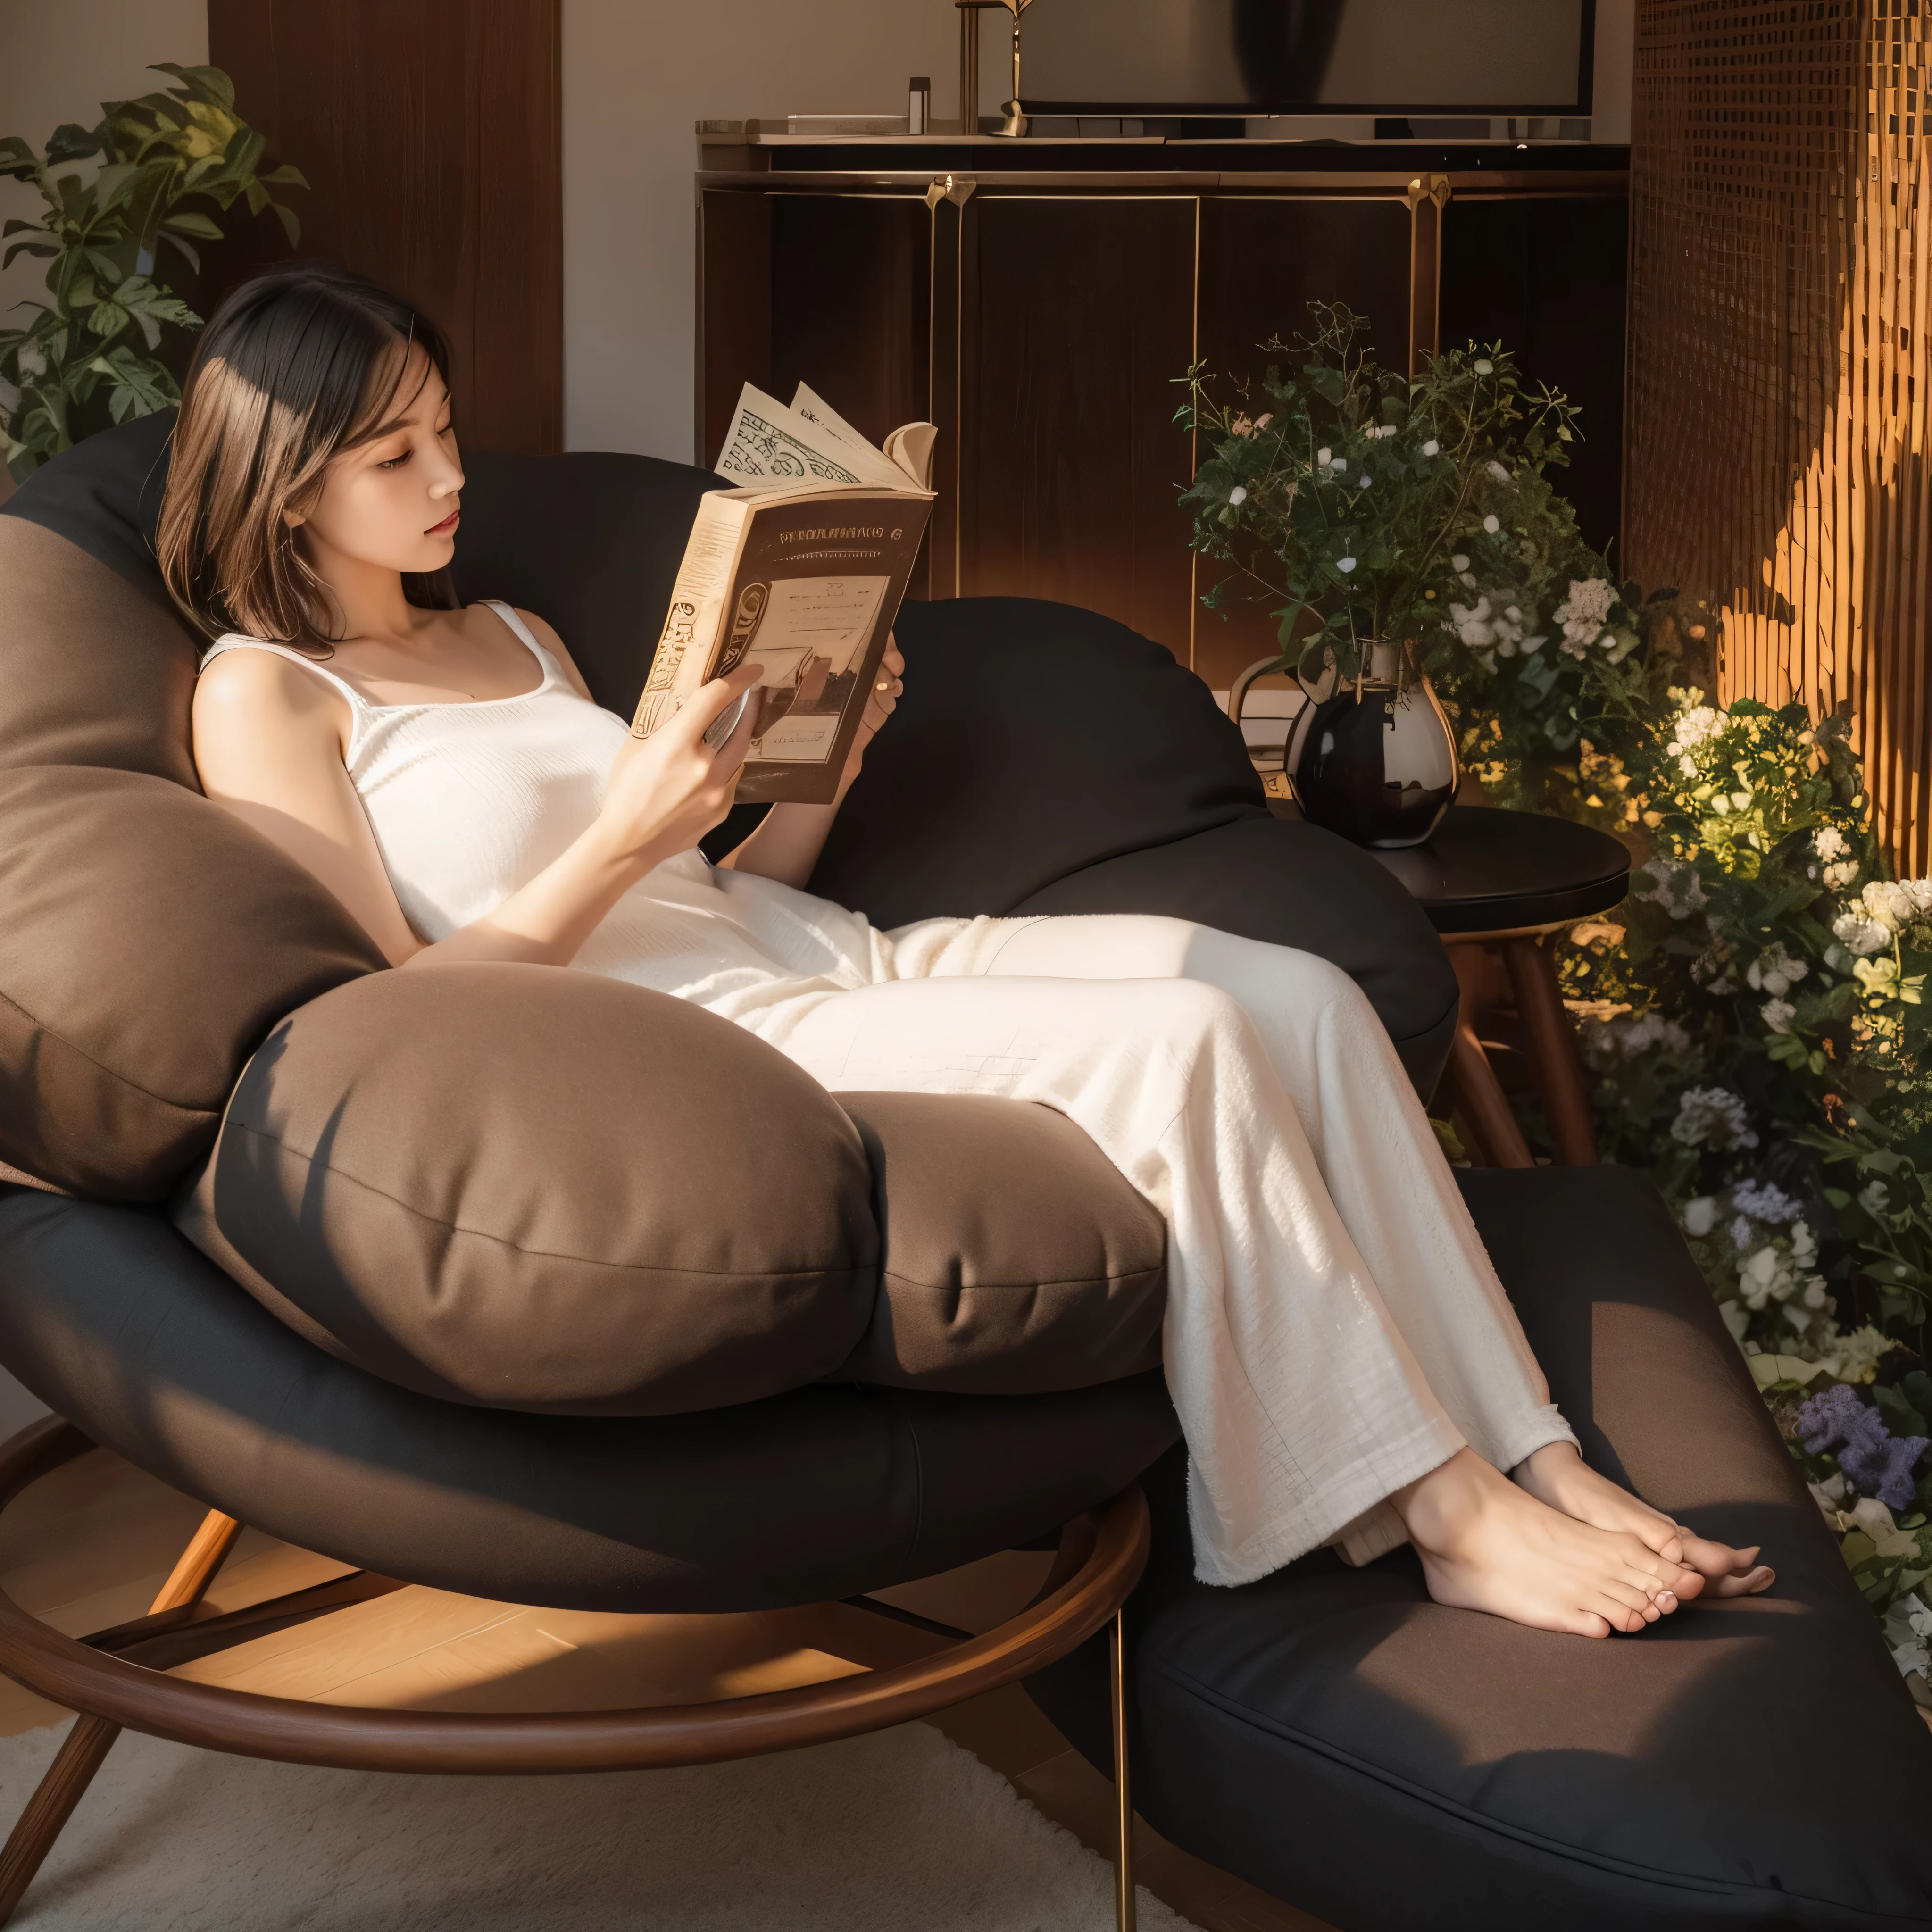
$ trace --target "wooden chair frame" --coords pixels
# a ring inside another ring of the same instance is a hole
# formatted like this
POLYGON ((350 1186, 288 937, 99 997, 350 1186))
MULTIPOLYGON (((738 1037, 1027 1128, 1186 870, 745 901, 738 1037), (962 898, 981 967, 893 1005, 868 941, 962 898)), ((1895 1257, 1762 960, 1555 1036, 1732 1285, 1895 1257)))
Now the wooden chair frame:
MULTIPOLYGON (((1120 1607, 1146 1565, 1150 1536, 1148 1507, 1136 1484, 1066 1525, 1041 1597, 1012 1619, 976 1637, 862 1597, 848 1600, 955 1640, 944 1650, 910 1662, 782 1690, 709 1702, 616 1711, 485 1714, 352 1707, 244 1693, 167 1676, 170 1667, 404 1586, 366 1570, 220 1616, 195 1614, 242 1526, 212 1511, 195 1533, 148 1616, 77 1640, 52 1630, 0 1592, 0 1672, 80 1715, 0 1853, 0 1925, 6 1923, 123 1728, 240 1756, 347 1768, 485 1774, 635 1769, 719 1762, 830 1741, 914 1720, 1027 1676, 1109 1626, 1118 1824, 1114 1859, 1118 1932, 1134 1932, 1135 1915, 1120 1607)), ((95 1445, 80 1430, 54 1417, 29 1426, 0 1447, 0 1512, 34 1483, 95 1445)))

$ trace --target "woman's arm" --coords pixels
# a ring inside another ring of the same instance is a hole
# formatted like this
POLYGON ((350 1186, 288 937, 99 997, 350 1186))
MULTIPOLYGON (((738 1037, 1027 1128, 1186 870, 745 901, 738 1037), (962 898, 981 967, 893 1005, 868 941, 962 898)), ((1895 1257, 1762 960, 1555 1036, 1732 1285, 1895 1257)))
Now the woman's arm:
POLYGON ((780 804, 774 806, 748 837, 721 862, 724 867, 761 875, 802 890, 815 866, 842 800, 860 773, 866 748, 894 709, 903 688, 904 658, 890 638, 833 802, 826 805, 780 804))
POLYGON ((262 651, 230 651, 211 665, 196 686, 193 717, 195 754, 206 792, 319 878, 363 926, 393 966, 457 961, 511 961, 567 965, 622 894, 663 860, 689 848, 727 813, 748 740, 742 728, 716 753, 702 742, 702 732, 751 682, 752 666, 704 688, 670 723, 646 741, 631 740, 617 759, 599 817, 554 862, 487 915, 434 945, 425 945, 404 918, 343 760, 350 725, 346 704, 328 686, 286 660, 262 651))

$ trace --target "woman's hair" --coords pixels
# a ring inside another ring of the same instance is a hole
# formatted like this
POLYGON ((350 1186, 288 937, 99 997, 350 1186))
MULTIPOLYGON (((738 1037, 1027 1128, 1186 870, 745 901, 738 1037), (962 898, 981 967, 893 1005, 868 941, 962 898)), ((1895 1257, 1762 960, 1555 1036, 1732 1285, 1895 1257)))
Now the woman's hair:
MULTIPOLYGON (((238 287, 221 302, 200 339, 188 370, 158 525, 157 548, 164 579, 173 601, 211 638, 226 630, 326 650, 336 622, 328 590, 301 554, 285 514, 308 514, 321 494, 326 469, 334 457, 366 440, 393 414, 410 346, 419 346, 447 382, 449 350, 440 331, 404 302, 354 274, 326 266, 301 263, 268 273, 238 287)), ((456 602, 447 572, 404 577, 409 601, 430 608, 453 608, 456 602)))

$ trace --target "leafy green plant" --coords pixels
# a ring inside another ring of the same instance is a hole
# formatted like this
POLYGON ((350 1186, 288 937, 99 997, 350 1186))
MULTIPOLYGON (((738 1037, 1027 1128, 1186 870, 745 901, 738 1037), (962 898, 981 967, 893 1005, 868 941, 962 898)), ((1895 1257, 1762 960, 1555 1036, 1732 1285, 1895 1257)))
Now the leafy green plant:
POLYGON ((1204 440, 1208 452, 1181 502, 1194 511, 1193 548, 1231 568, 1203 601, 1216 610, 1236 601, 1265 602, 1276 622, 1284 668, 1313 683, 1332 665, 1343 677, 1357 676, 1373 642, 1412 643, 1426 652, 1450 621, 1450 609, 1478 585, 1495 586, 1484 611, 1492 650, 1533 655, 1546 640, 1521 622, 1582 548, 1571 512, 1543 478, 1545 466, 1565 462, 1576 410, 1547 386, 1529 391, 1501 345, 1445 352, 1414 382, 1378 365, 1368 356, 1364 320, 1340 304, 1314 304, 1311 336, 1262 345, 1299 366, 1270 363, 1258 383, 1239 382, 1235 404, 1216 404, 1204 365, 1191 368, 1176 422, 1204 440))
POLYGON ((293 166, 260 171, 264 139, 235 115, 233 86, 220 69, 163 63, 154 70, 176 76, 180 85, 136 100, 103 104, 103 120, 91 131, 68 123, 56 128, 42 154, 19 136, 0 137, 0 174, 34 184, 47 206, 38 220, 8 220, 4 265, 20 254, 47 258, 50 302, 26 304, 38 311, 25 326, 0 329, 0 409, 9 469, 17 480, 87 434, 178 400, 178 384, 158 355, 166 331, 198 328, 201 320, 158 274, 164 246, 199 271, 197 244, 223 237, 210 210, 224 212, 240 197, 256 215, 272 209, 293 248, 300 235, 297 218, 272 190, 308 184, 293 166))

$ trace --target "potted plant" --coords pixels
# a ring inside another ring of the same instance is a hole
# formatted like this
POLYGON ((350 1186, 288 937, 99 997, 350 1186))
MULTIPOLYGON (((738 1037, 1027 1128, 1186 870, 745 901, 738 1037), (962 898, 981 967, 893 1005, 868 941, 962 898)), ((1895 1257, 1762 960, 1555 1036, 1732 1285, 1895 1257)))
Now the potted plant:
POLYGON ((154 70, 176 76, 180 85, 134 100, 103 104, 104 119, 91 131, 69 123, 56 128, 42 155, 20 136, 0 137, 0 173, 35 184, 47 206, 38 220, 8 220, 3 266, 21 254, 47 258, 50 303, 21 304, 38 311, 24 326, 0 329, 0 430, 10 472, 17 481, 88 434, 177 402, 179 387, 160 354, 166 332, 198 328, 202 320, 157 274, 163 246, 198 271, 197 243, 223 237, 209 210, 225 211, 240 196, 256 214, 273 209, 293 248, 300 232, 296 214, 273 195, 275 188, 308 185, 290 166, 260 172, 264 138, 235 116, 232 83, 220 69, 162 63, 154 70))
POLYGON ((1364 320, 1340 304, 1316 304, 1310 337, 1262 345, 1297 366, 1269 365, 1258 385, 1238 384, 1234 404, 1216 404, 1200 364, 1190 370, 1177 422, 1204 439, 1208 452, 1181 501, 1194 512, 1193 548, 1232 568, 1203 599, 1211 609, 1239 600, 1265 602, 1277 622, 1282 654, 1244 676, 1290 670, 1310 694, 1289 746, 1288 767, 1305 814, 1364 844, 1416 844, 1432 831, 1459 782, 1456 740, 1424 674, 1458 649, 1482 656, 1492 674, 1498 654, 1532 661, 1560 633, 1553 665, 1575 628, 1613 628, 1622 595, 1581 543, 1572 513, 1543 476, 1576 436, 1574 406, 1549 387, 1526 391, 1512 356, 1499 345, 1444 352, 1412 382, 1370 359, 1364 320))

